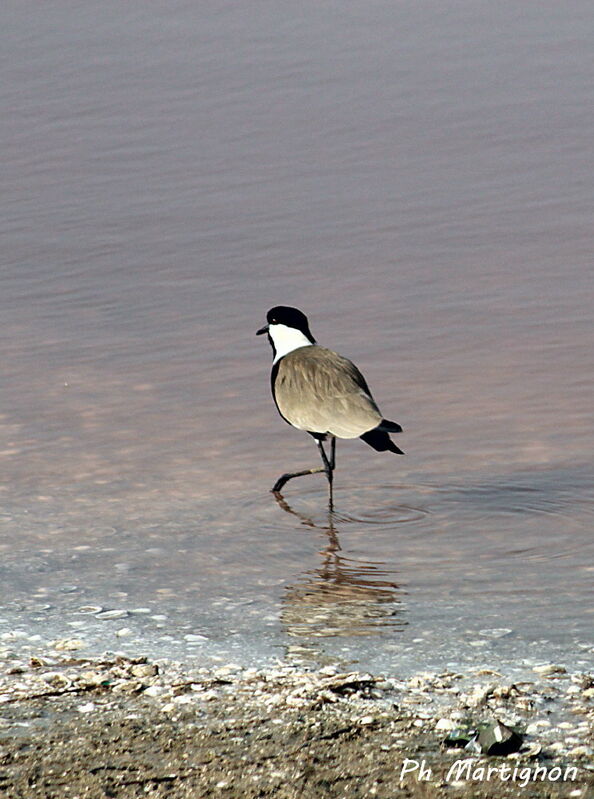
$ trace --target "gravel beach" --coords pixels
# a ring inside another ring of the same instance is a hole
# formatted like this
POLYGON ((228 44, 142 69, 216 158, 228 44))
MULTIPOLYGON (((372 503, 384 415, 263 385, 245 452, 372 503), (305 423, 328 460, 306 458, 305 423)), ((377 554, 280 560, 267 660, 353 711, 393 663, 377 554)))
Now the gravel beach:
POLYGON ((332 666, 311 671, 280 663, 275 668, 247 668, 231 663, 209 670, 172 662, 108 655, 95 659, 57 650, 27 660, 5 657, 0 678, 0 794, 8 799, 28 799, 161 796, 166 797, 366 797, 589 797, 594 790, 593 740, 594 680, 591 674, 573 674, 556 664, 544 664, 534 671, 534 681, 513 684, 490 668, 471 673, 421 673, 403 681, 357 672, 341 672, 332 666), (491 738, 485 745, 480 728, 491 738))

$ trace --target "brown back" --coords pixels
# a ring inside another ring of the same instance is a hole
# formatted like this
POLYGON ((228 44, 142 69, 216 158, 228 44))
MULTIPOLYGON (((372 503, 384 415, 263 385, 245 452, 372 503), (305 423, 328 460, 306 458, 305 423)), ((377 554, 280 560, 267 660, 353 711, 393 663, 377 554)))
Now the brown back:
POLYGON ((289 353, 279 361, 275 385, 275 399, 282 416, 295 427, 311 432, 328 433, 341 438, 356 438, 377 426, 381 422, 382 417, 363 376, 352 362, 327 348, 313 345, 299 348, 289 353))

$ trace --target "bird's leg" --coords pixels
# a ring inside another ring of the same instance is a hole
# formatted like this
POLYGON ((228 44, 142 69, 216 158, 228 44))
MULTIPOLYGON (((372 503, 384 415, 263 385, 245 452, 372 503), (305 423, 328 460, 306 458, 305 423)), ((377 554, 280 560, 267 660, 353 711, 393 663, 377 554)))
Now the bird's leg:
POLYGON ((335 464, 335 437, 332 437, 331 448, 331 463, 328 459, 321 440, 316 439, 317 444, 324 464, 324 470, 327 477, 329 489, 329 510, 333 511, 333 472, 335 464))
POLYGON ((290 480, 296 477, 325 472, 326 470, 324 466, 323 466, 292 473, 288 473, 284 474, 277 480, 272 489, 273 494, 281 491, 282 487, 290 480))
POLYGON ((330 467, 329 490, 329 509, 330 515, 333 511, 333 473, 335 468, 336 462, 336 437, 331 435, 331 444, 330 467))
POLYGON ((321 440, 315 439, 323 462, 323 466, 300 471, 295 473, 288 473, 284 474, 277 480, 272 489, 272 493, 279 493, 284 485, 290 480, 296 477, 325 472, 329 486, 329 510, 333 511, 333 473, 335 466, 335 455, 336 439, 332 435, 331 442, 331 456, 329 461, 321 440))

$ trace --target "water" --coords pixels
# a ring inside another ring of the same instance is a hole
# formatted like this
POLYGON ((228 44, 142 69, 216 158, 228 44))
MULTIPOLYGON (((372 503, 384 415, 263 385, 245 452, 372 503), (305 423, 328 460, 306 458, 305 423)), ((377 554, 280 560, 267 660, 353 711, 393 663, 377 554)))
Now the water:
POLYGON ((593 10, 591 4, 441 3, 252 3, 126 2, 83 6, 62 0, 40 9, 29 2, 10 3, 4 13, 2 60, 3 218, 0 310, 2 320, 0 646, 30 652, 57 638, 80 637, 88 649, 258 663, 275 658, 345 662, 394 671, 498 662, 513 668, 554 659, 580 669, 592 663, 594 322, 592 250, 593 10), (378 454, 358 442, 339 442, 335 518, 327 519, 323 477, 304 478, 286 486, 284 506, 267 491, 286 469, 317 465, 315 447, 277 417, 269 393, 270 351, 256 334, 270 305, 295 304, 307 313, 317 340, 354 359, 365 373, 384 414, 402 423, 404 458, 378 454), (118 619, 96 619, 92 607, 128 611, 118 619))

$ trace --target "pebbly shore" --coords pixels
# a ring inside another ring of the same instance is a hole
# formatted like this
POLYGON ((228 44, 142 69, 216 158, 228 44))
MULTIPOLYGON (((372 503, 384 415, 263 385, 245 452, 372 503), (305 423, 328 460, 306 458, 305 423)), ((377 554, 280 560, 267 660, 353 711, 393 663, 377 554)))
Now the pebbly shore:
POLYGON ((0 677, 0 794, 8 799, 30 799, 158 796, 177 797, 387 797, 401 796, 422 797, 585 797, 594 791, 593 735, 594 719, 594 678, 588 673, 569 673, 562 665, 550 663, 533 668, 534 679, 513 683, 495 669, 483 668, 470 673, 423 672, 402 680, 329 667, 311 670, 282 663, 267 668, 246 668, 231 662, 216 668, 192 667, 171 661, 119 656, 83 657, 58 641, 53 650, 24 659, 4 657, 0 677))

